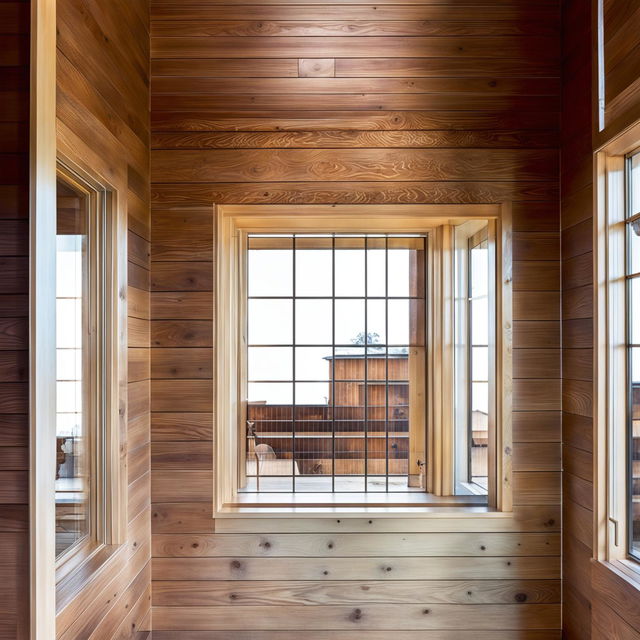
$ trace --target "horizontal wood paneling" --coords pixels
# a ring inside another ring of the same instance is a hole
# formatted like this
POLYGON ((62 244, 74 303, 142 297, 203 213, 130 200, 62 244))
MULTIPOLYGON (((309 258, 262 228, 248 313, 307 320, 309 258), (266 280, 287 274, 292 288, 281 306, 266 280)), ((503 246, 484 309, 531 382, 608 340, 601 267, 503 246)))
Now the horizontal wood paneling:
POLYGON ((29 536, 28 532, 29 454, 28 448, 29 428, 28 384, 29 374, 28 332, 29 328, 27 296, 29 289, 28 275, 29 257, 29 93, 29 26, 31 2, 0 3, 0 77, 3 85, 0 112, 0 389, 0 554, 0 637, 22 640, 29 638, 29 536))
POLYGON ((187 4, 152 2, 152 75, 151 390, 154 635, 162 639, 240 638, 288 640, 294 628, 313 640, 390 637, 462 640, 473 627, 475 640, 484 640, 482 628, 495 640, 515 637, 558 638, 561 402, 560 249, 558 195, 559 5, 553 1, 424 2, 338 3, 265 2, 251 4, 195 1, 187 4), (461 535, 456 520, 304 520, 212 520, 213 348, 214 305, 213 204, 342 203, 367 204, 513 202, 514 270, 514 517, 471 520, 474 533, 461 535), (482 602, 490 609, 473 611, 482 602))

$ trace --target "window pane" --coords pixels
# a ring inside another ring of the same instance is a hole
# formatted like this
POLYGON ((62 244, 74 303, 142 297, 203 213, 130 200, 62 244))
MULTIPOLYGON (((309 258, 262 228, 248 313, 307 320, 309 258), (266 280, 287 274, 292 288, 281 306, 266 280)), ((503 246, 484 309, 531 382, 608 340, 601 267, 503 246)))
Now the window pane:
POLYGON ((353 344, 365 344, 365 315, 364 311, 365 307, 364 300, 345 299, 335 301, 335 340, 336 344, 344 345, 353 344))
POLYGON ((640 212, 640 154, 636 153, 631 159, 630 164, 631 164, 630 171, 630 196, 631 194, 630 202, 631 210, 628 215, 634 215, 640 212))
POLYGON ((640 556, 640 348, 629 349, 631 362, 630 371, 630 407, 631 413, 630 418, 631 440, 630 446, 632 459, 631 461, 632 475, 630 479, 631 527, 631 551, 640 556))
POLYGON ((367 300, 367 331, 368 337, 367 344, 386 344, 386 305, 385 300, 376 300, 367 300))
POLYGON ((249 344, 257 345, 262 344, 268 345, 291 344, 293 340, 293 306, 291 300, 266 299, 253 299, 248 301, 248 336, 249 344))
MULTIPOLYGON (((293 276, 292 251, 288 250, 270 250, 266 249, 254 250, 249 249, 248 254, 248 296, 292 296, 293 276)), ((290 242, 286 237, 278 240, 290 242)))
POLYGON ((248 379, 251 381, 265 381, 269 380, 278 381, 287 381, 292 379, 293 371, 293 349, 289 347, 250 347, 248 350, 248 379))
POLYGON ((248 395, 247 400, 251 403, 258 403, 270 405, 291 405, 293 400, 293 387, 292 383, 268 382, 262 383, 248 383, 248 395))
POLYGON ((472 347, 471 357, 472 367, 472 382, 481 382, 488 381, 489 374, 488 355, 488 347, 472 347))
POLYGON ((636 274, 640 272, 640 219, 638 219, 633 222, 628 224, 627 229, 629 246, 629 266, 628 264, 629 274, 636 274))
POLYGON ((315 250, 306 250, 296 249, 296 296, 320 296, 318 297, 332 296, 332 251, 323 249, 315 250))
POLYGON ((365 251, 362 249, 340 249, 335 252, 335 267, 337 276, 335 284, 335 295, 340 297, 359 296, 364 296, 365 278, 365 251))
POLYGON ((471 300, 471 340, 473 345, 487 345, 489 341, 489 319, 488 298, 484 297, 471 300))
POLYGON ((331 378, 332 354, 332 347, 297 347, 295 351, 295 372, 297 380, 306 380, 311 381, 328 380, 331 378))
POLYGON ((396 297, 408 297, 410 289, 409 280, 409 249, 394 249, 389 251, 388 263, 389 265, 389 295, 396 297))
POLYGON ((91 533, 91 486, 92 460, 89 427, 89 381, 87 375, 91 354, 88 339, 89 302, 86 291, 89 281, 89 271, 87 251, 88 205, 86 196, 59 180, 57 193, 56 246, 56 351, 57 360, 56 407, 56 471, 55 490, 56 512, 56 557, 91 533))
POLYGON ((308 300, 296 300, 295 306, 296 312, 296 325, 295 332, 296 344, 306 345, 307 344, 330 345, 333 341, 332 312, 333 308, 331 300, 308 300))
POLYGON ((385 244, 384 239, 380 238, 373 238, 368 241, 367 262, 367 295, 371 297, 384 297, 386 294, 386 251, 384 250, 385 244), (378 242, 382 239, 382 243, 378 242))
POLYGON ((634 278, 630 280, 629 287, 629 298, 630 296, 628 313, 629 323, 629 334, 630 342, 636 345, 640 344, 640 278, 634 278))
POLYGON ((410 333, 410 300, 388 300, 388 344, 393 345, 407 345, 411 344, 410 333))

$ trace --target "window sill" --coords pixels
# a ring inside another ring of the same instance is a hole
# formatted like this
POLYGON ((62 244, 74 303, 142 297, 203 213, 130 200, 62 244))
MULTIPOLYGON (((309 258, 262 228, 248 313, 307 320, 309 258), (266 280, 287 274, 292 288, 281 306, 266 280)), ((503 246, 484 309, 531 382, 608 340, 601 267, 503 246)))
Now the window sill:
POLYGON ((340 515, 344 517, 351 515, 355 517, 364 515, 422 517, 449 517, 490 514, 494 515, 502 513, 487 507, 486 496, 454 496, 442 497, 420 492, 400 492, 391 494, 352 493, 338 494, 293 494, 289 493, 273 494, 241 493, 236 496, 235 501, 224 504, 217 509, 216 517, 254 517, 258 516, 279 517, 296 516, 307 517, 340 515))
POLYGON ((627 584, 635 590, 640 591, 640 563, 630 559, 624 559, 620 558, 602 562, 594 559, 594 562, 627 584))
POLYGON ((66 606, 93 580, 102 573, 111 560, 125 545, 108 545, 94 543, 78 550, 70 560, 74 562, 65 563, 56 570, 56 607, 59 612, 66 606))

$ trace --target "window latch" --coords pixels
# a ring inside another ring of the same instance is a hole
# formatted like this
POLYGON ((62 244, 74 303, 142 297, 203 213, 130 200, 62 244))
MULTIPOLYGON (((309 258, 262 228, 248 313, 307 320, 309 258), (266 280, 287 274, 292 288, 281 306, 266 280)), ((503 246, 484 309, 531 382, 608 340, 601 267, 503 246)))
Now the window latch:
POLYGON ((618 533, 619 526, 618 520, 612 517, 608 517, 609 521, 613 524, 614 528, 614 544, 617 548, 619 546, 618 533))

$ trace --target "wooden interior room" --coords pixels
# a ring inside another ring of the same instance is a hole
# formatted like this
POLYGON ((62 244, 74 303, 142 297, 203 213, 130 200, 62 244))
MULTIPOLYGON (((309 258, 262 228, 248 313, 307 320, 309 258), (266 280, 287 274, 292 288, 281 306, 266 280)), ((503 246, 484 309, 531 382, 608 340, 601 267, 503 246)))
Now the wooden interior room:
POLYGON ((0 640, 640 640, 640 1, 626 0, 0 0, 0 640))

